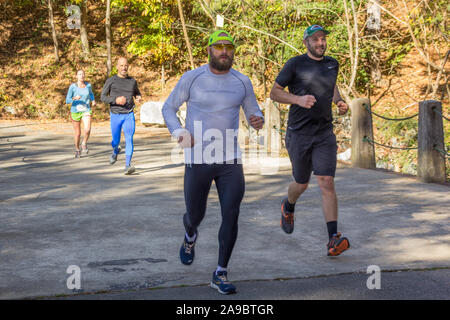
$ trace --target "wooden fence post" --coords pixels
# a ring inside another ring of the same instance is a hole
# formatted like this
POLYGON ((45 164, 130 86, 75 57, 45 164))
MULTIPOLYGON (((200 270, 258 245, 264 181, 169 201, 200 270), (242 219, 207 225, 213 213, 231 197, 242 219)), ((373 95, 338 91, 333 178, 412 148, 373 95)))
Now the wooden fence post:
POLYGON ((280 112, 273 102, 269 98, 265 101, 264 106, 264 148, 268 156, 277 157, 280 155, 281 145, 281 137, 280 133, 281 125, 280 112))
POLYGON ((445 159, 436 149, 445 150, 444 144, 443 123, 443 119, 441 115, 442 111, 442 105, 440 101, 430 100, 419 102, 419 117, 418 140, 418 168, 417 173, 420 180, 424 182, 446 182, 445 159))
POLYGON ((372 117, 366 108, 366 107, 371 110, 370 100, 366 98, 359 98, 352 101, 350 105, 351 111, 351 126, 352 124, 351 133, 351 158, 352 166, 361 168, 372 169, 376 168, 374 146, 367 141, 365 141, 365 138, 369 138, 373 142, 373 136, 372 117))
POLYGON ((239 122, 239 127, 238 140, 240 145, 245 149, 246 147, 249 143, 249 131, 245 125, 243 124, 247 122, 245 115, 241 107, 240 111, 239 122))
POLYGON ((272 121, 271 104, 271 103, 270 99, 268 99, 263 103, 264 117, 264 129, 263 127, 264 133, 264 147, 266 152, 268 153, 270 148, 271 140, 271 134, 270 125, 272 121))

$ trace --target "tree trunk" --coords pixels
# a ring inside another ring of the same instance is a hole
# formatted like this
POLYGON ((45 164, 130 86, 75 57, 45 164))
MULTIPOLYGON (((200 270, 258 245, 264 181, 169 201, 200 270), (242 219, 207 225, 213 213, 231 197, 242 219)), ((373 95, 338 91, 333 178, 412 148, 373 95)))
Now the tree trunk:
POLYGON ((163 94, 165 87, 165 71, 164 64, 162 64, 161 67, 161 91, 163 94))
POLYGON ((87 29, 87 1, 84 1, 81 5, 81 22, 80 33, 83 53, 85 56, 90 55, 90 51, 89 44, 87 29))
MULTIPOLYGON (((266 76, 265 77, 266 67, 266 62, 265 60, 260 58, 260 66, 261 70, 260 75, 261 81, 264 88, 264 99, 268 98, 267 97, 266 76)), ((258 38, 258 55, 261 57, 265 56, 264 55, 263 44, 261 38, 258 38)))
POLYGON ((435 84, 433 86, 432 99, 436 99, 437 93, 439 89, 439 85, 441 77, 443 73, 445 65, 448 59, 450 54, 450 50, 448 50, 442 62, 441 63, 441 69, 438 73, 435 84))
POLYGON ((179 12, 183 30, 184 35, 188 50, 190 62, 191 64, 191 68, 194 69, 195 67, 192 54, 192 50, 191 46, 187 32, 186 28, 185 23, 181 2, 181 0, 177 0, 179 12))
POLYGON ((48 0, 49 12, 49 20, 52 32, 52 34, 54 45, 54 52, 56 61, 59 62, 58 43, 55 27, 53 13, 53 5, 52 0, 48 0))
POLYGON ((107 76, 109 77, 111 74, 112 69, 111 50, 111 27, 110 16, 111 0, 107 0, 106 5, 106 18, 105 22, 106 34, 107 57, 107 76))
MULTIPOLYGON (((381 17, 380 0, 370 0, 367 7, 367 22, 366 26, 368 34, 374 37, 379 35, 381 30, 381 17)), ((374 48, 369 54, 368 59, 371 75, 371 79, 376 86, 381 86, 381 80, 382 78, 380 66, 380 54, 379 49, 374 48)))

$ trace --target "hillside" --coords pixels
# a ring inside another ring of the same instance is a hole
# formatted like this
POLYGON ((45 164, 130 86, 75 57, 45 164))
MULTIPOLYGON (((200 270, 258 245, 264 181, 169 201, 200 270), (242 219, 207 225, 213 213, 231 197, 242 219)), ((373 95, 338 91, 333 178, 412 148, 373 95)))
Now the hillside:
MULTIPOLYGON (((4 110, 0 114, 2 118, 18 117, 23 118, 39 118, 44 119, 67 118, 69 108, 64 102, 68 87, 75 79, 76 70, 82 68, 86 73, 86 80, 92 83, 97 102, 100 101, 100 92, 106 78, 106 51, 105 32, 104 28, 95 27, 89 28, 89 36, 91 43, 91 56, 87 58, 82 58, 79 36, 79 30, 74 29, 70 30, 65 26, 67 18, 63 10, 55 10, 55 22, 58 35, 61 55, 59 64, 55 62, 53 51, 53 43, 50 29, 48 25, 48 12, 45 6, 36 5, 32 7, 27 6, 22 9, 10 6, 4 10, 0 10, 0 41, 2 45, 0 49, 0 108, 8 106, 13 107, 15 115, 4 110)), ((169 80, 166 86, 166 90, 162 90, 159 77, 159 73, 145 67, 141 61, 135 57, 130 57, 130 74, 139 80, 142 92, 146 100, 157 100, 167 95, 167 91, 173 86, 174 78, 169 80)), ((89 11, 89 18, 90 26, 102 26, 104 11, 92 5, 89 11)), ((120 44, 127 40, 121 38, 119 33, 113 33, 113 56, 127 56, 126 47, 120 44)), ((103 119, 107 114, 108 107, 100 103, 94 113, 94 119, 103 119)), ((120 18, 119 21, 112 21, 113 25, 120 25, 120 18)))

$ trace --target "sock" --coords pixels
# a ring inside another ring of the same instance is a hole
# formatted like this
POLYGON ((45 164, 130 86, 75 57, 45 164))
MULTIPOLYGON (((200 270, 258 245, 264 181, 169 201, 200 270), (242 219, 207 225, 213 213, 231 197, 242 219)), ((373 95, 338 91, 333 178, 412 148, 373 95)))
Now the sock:
POLYGON ((295 211, 295 204, 296 203, 292 204, 287 200, 285 203, 285 207, 287 212, 291 213, 295 211))
POLYGON ((191 237, 186 233, 185 235, 188 242, 191 243, 195 241, 196 239, 197 234, 195 234, 191 237))
POLYGON ((132 156, 130 155, 126 155, 126 167, 130 166, 132 156))
POLYGON ((218 266, 215 273, 216 273, 217 276, 218 272, 225 271, 226 273, 227 269, 228 268, 225 268, 218 266))
POLYGON ((331 222, 327 222, 327 227, 328 231, 329 239, 331 239, 333 235, 337 234, 337 221, 329 221, 331 222))

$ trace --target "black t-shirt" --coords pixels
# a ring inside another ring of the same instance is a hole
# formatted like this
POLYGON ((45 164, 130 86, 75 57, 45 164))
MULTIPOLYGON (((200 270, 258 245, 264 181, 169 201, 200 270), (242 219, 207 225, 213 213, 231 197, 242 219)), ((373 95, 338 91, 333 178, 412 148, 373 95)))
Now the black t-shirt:
POLYGON ((282 87, 288 86, 289 92, 296 95, 313 95, 317 100, 310 110, 295 104, 290 106, 288 121, 288 128, 301 134, 310 135, 318 134, 333 128, 332 121, 332 112, 331 107, 339 66, 338 62, 333 58, 326 56, 319 61, 310 58, 306 53, 292 58, 288 61, 280 72, 275 81, 282 87))
POLYGON ((110 109, 112 113, 116 113, 123 114, 129 113, 133 110, 134 106, 134 96, 141 95, 137 85, 137 81, 133 78, 128 76, 126 78, 122 78, 116 75, 115 75, 107 79, 103 88, 101 96, 101 100, 106 103, 110 104, 110 109), (126 104, 122 106, 115 103, 117 97, 119 97, 123 95, 126 99, 126 104))

